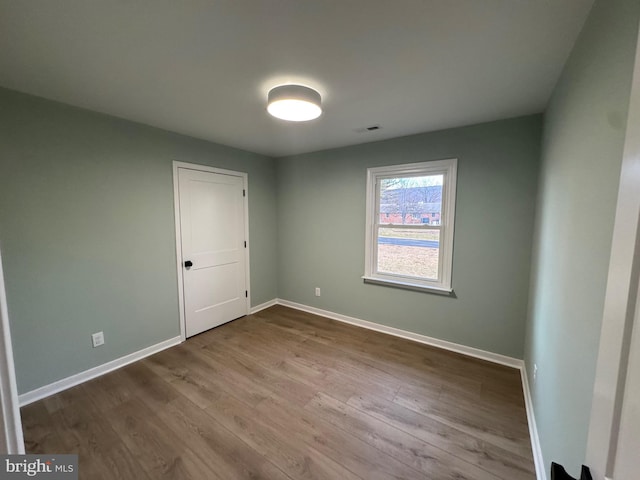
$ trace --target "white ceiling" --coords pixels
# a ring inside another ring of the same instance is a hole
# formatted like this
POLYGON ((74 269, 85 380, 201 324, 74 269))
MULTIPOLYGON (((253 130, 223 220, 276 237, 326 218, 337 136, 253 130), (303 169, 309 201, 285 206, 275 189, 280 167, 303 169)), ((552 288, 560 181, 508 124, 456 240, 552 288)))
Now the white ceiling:
POLYGON ((47 98, 271 156, 295 154, 543 111, 593 0, 87 0, 0 0, 0 85, 47 98), (315 87, 323 96, 324 113, 318 120, 296 124, 277 120, 266 114, 265 101, 269 87, 291 81, 315 87), (358 129, 380 123, 381 130, 363 133, 358 129))

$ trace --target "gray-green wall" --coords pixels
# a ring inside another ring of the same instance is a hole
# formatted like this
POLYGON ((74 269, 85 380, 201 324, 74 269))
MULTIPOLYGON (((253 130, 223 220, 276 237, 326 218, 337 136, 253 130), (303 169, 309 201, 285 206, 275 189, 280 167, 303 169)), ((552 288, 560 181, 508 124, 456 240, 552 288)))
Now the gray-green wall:
POLYGON ((575 476, 584 461, 611 243, 613 223, 640 10, 638 0, 597 0, 561 76, 545 114, 540 187, 537 212, 530 313, 526 341, 526 358, 537 424, 547 472, 551 461, 563 463, 575 476), (536 383, 532 377, 534 363, 539 367, 536 383))
POLYGON ((173 206, 172 159, 248 172, 251 249, 251 289, 253 306, 278 297, 510 356, 522 358, 535 191, 539 153, 541 116, 526 117, 276 160, 10 91, 0 89, 0 162, 0 245, 3 254, 19 390, 23 393, 179 335, 173 206), (453 279, 456 298, 363 284, 365 172, 367 167, 452 157, 459 158, 458 199, 453 279), (97 349, 91 348, 90 333, 104 330, 107 344, 97 349), (312 296, 315 285, 323 288, 322 298, 312 296))
POLYGON ((0 246, 3 256, 19 393, 23 393, 179 335, 172 169, 173 159, 247 172, 249 176, 249 222, 251 245, 251 296, 254 306, 277 297, 275 168, 273 159, 28 96, 0 89, 0 246), (100 330, 105 332, 106 345, 92 349, 89 334, 100 330))
POLYGON ((280 298, 414 332, 522 359, 529 283, 531 243, 540 150, 541 117, 536 115, 344 148, 278 159, 278 273, 280 298), (453 276, 453 287, 457 298, 362 283, 364 272, 366 171, 368 167, 452 158, 458 158, 458 175, 453 276), (322 289, 322 297, 313 296, 316 285, 322 289))

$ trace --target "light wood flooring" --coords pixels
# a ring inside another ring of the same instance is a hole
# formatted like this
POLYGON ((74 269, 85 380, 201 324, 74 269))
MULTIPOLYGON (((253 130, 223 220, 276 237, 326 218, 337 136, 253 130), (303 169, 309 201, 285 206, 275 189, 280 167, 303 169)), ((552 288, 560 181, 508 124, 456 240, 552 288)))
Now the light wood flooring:
POLYGON ((519 371, 276 305, 194 337, 186 342, 104 376, 22 408, 27 453, 79 453, 81 479, 94 480, 221 479, 295 479, 373 480, 378 479, 455 479, 504 480, 535 479, 519 371))

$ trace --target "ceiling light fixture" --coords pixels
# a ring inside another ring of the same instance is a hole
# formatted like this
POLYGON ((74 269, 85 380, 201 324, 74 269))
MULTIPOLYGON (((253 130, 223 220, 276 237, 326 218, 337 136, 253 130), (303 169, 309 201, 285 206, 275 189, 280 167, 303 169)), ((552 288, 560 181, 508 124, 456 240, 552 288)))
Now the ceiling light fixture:
POLYGON ((321 96, 316 90, 302 85, 289 84, 274 87, 269 91, 267 109, 270 114, 277 118, 289 121, 307 121, 312 120, 320 116, 322 112, 321 105, 321 96))

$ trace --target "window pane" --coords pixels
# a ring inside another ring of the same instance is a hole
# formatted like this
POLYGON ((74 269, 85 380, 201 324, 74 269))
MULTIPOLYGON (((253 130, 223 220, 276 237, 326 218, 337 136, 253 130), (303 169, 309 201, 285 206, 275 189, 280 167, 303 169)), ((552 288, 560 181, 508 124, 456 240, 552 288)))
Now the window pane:
POLYGON ((381 273, 423 278, 437 280, 438 276, 439 246, 440 232, 436 230, 421 230, 399 229, 380 227, 378 234, 377 242, 378 256, 377 272, 381 273))
POLYGON ((380 201, 379 210, 380 214, 379 223, 384 224, 421 224, 440 225, 442 202, 442 188, 444 177, 443 174, 425 176, 389 178, 380 180, 380 201))

